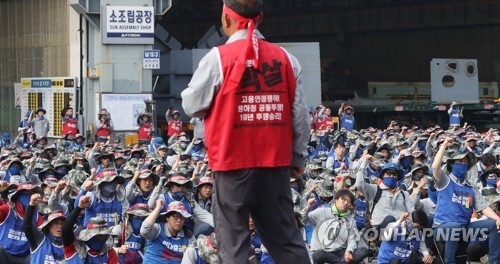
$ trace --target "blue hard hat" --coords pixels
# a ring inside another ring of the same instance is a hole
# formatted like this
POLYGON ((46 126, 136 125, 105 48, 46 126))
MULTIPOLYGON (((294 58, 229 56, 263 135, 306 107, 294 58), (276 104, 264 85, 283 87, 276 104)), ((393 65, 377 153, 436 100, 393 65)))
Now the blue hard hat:
POLYGON ((387 163, 378 174, 378 178, 383 178, 385 171, 389 170, 393 170, 398 172, 398 181, 404 179, 402 178, 404 177, 403 170, 399 168, 399 166, 395 163, 387 163))

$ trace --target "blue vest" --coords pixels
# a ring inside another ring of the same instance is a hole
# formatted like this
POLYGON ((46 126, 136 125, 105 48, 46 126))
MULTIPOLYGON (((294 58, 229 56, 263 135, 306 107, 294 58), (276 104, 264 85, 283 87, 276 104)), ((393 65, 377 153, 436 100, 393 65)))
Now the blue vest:
POLYGON ((345 114, 343 114, 342 118, 340 120, 340 124, 341 128, 345 128, 349 131, 353 130, 354 126, 354 116, 349 116, 345 114))
POLYGON ((60 246, 54 245, 46 235, 41 244, 33 251, 31 253, 30 263, 37 264, 61 264, 64 259, 64 254, 62 245, 60 246))
POLYGON ((130 208, 131 207, 134 205, 138 203, 148 204, 149 199, 150 195, 147 199, 145 198, 141 195, 136 195, 138 196, 135 196, 133 200, 130 204, 130 208))
POLYGON ((388 263, 395 258, 399 258, 403 262, 409 257, 412 251, 411 246, 413 247, 413 250, 419 250, 420 242, 418 239, 412 239, 411 241, 403 240, 402 236, 400 235, 401 231, 401 227, 398 228, 398 234, 395 241, 383 241, 379 249, 377 263, 383 264, 388 263))
POLYGON ((198 157, 198 160, 203 160, 205 157, 205 153, 201 151, 197 151, 191 150, 189 154, 191 158, 196 157, 198 157))
MULTIPOLYGON (((4 247, 8 254, 15 256, 27 256, 30 251, 30 247, 26 237, 23 228, 22 230, 23 218, 19 215, 15 216, 14 209, 10 208, 8 215, 4 222, 0 224, 0 242, 0 246, 4 247)), ((38 215, 37 213, 33 220, 33 224, 36 225, 37 223, 38 215)))
POLYGON ((452 125, 460 125, 461 121, 460 120, 460 111, 457 106, 457 108, 452 110, 450 114, 449 123, 450 127, 452 125))
POLYGON ((349 172, 349 161, 347 157, 345 155, 342 161, 337 160, 337 158, 335 154, 331 152, 331 155, 329 156, 333 157, 334 160, 332 168, 335 169, 340 167, 342 162, 346 164, 347 168, 347 169, 341 171, 338 173, 344 173, 349 172))
POLYGON ((129 247, 125 255, 119 255, 120 263, 125 264, 130 264, 141 263, 143 259, 143 253, 142 253, 145 242, 145 240, 143 237, 135 235, 136 234, 132 233, 127 240, 125 244, 129 247))
POLYGON ((438 190, 436 209, 434 220, 435 223, 443 224, 450 222, 457 222, 463 225, 469 224, 474 209, 475 199, 473 187, 466 185, 461 186, 452 180, 450 176, 443 174, 442 177, 449 177, 449 184, 442 190, 438 190))
POLYGON ((358 230, 362 230, 360 229, 364 228, 365 222, 365 216, 367 208, 367 202, 365 201, 363 201, 358 198, 356 198, 355 205, 355 219, 358 230))
POLYGON ((173 264, 180 264, 182 260, 183 253, 188 245, 188 239, 186 236, 178 238, 167 237, 165 228, 165 224, 160 224, 160 231, 158 235, 155 239, 151 240, 147 240, 146 245, 146 252, 143 260, 143 264, 156 264, 160 263, 173 264))
POLYGON ((380 171, 381 170, 375 171, 371 166, 370 164, 368 167, 367 165, 366 172, 366 177, 369 178, 373 176, 376 177, 378 177, 378 175, 380 171))
POLYGON ((98 199, 94 196, 93 202, 90 207, 85 210, 84 226, 86 226, 91 217, 99 216, 103 218, 107 223, 110 227, 115 225, 121 223, 122 209, 122 204, 118 201, 116 197, 110 202, 105 202, 107 201, 101 200, 98 204, 98 199), (116 219, 114 218, 116 214, 116 219))
POLYGON ((80 144, 75 143, 77 142, 72 142, 72 144, 67 148, 70 150, 75 149, 79 151, 83 151, 84 150, 84 146, 80 144))
POLYGON ((310 156, 309 160, 312 161, 316 158, 317 158, 323 154, 329 155, 329 151, 328 147, 323 144, 320 143, 313 152, 310 156))

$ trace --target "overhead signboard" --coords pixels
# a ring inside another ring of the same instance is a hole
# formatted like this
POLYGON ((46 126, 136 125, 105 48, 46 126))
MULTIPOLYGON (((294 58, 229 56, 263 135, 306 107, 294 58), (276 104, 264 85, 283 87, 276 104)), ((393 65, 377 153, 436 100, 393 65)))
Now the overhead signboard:
POLYGON ((144 53, 143 64, 143 68, 146 69, 160 69, 160 51, 158 50, 145 50, 144 53))
POLYGON ((102 44, 154 44, 154 7, 144 6, 104 6, 102 13, 102 44))

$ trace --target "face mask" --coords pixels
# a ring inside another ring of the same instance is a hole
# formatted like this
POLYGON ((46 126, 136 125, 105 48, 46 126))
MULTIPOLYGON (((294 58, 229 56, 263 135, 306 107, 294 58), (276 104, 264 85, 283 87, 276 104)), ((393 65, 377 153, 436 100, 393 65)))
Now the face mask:
POLYGON ((425 150, 425 149, 427 142, 425 141, 419 141, 418 143, 418 147, 421 151, 425 150))
POLYGON ((383 178, 383 182, 385 186, 386 185, 389 189, 391 189, 395 188, 397 183, 397 179, 392 177, 385 177, 387 178, 383 178))
POLYGON ((180 143, 179 147, 181 148, 179 149, 185 150, 187 148, 187 144, 185 143, 180 143))
POLYGON ((40 120, 44 120, 44 116, 40 116, 39 118, 40 120))
POLYGON ((496 187, 497 185, 497 180, 495 179, 486 179, 486 182, 487 186, 492 187, 496 187))
POLYGON ((144 219, 138 218, 132 218, 130 221, 133 232, 137 235, 140 234, 140 230, 143 220, 144 219))
POLYGON ((467 164, 454 162, 452 165, 452 170, 453 176, 454 174, 461 183, 465 178, 468 168, 467 164))
POLYGON ((8 169, 10 170, 9 171, 11 175, 21 175, 21 172, 20 168, 16 167, 12 167, 8 169))
POLYGON ((423 177, 425 175, 421 174, 415 174, 414 177, 414 181, 416 182, 420 182, 420 181, 423 177))
POLYGON ((31 195, 29 194, 22 193, 18 195, 17 202, 18 200, 21 204, 23 208, 26 208, 28 205, 30 201, 31 197, 31 195))
POLYGON ((132 158, 139 159, 141 158, 141 155, 139 154, 135 154, 135 152, 132 156, 132 158))
POLYGON ((100 187, 101 193, 104 197, 109 198, 113 197, 115 195, 116 191, 117 184, 114 182, 105 182, 107 183, 102 183, 100 187))
POLYGON ((66 175, 68 171, 67 167, 63 166, 64 167, 60 167, 56 169, 57 173, 61 174, 62 175, 66 175))
POLYGON ((67 118, 72 119, 73 117, 73 115, 71 114, 67 116, 69 117, 67 118))
POLYGON ((182 200, 184 196, 184 192, 180 191, 176 191, 178 192, 172 192, 172 198, 177 201, 181 201, 182 200))
POLYGON ((92 250, 96 251, 100 251, 103 247, 105 244, 107 240, 107 238, 105 239, 99 239, 96 235, 86 242, 86 243, 88 247, 92 250))
POLYGON ((400 160, 401 166, 405 169, 407 169, 411 167, 411 160, 407 158, 403 158, 400 160))
POLYGON ((62 242, 62 238, 60 237, 56 237, 51 234, 49 233, 51 232, 47 232, 46 235, 49 237, 50 241, 54 242, 58 244, 60 244, 62 242))
POLYGON ((291 188, 297 192, 299 192, 299 187, 297 186, 291 186, 291 188))
POLYGON ((201 148, 202 147, 198 144, 197 144, 193 145, 193 146, 192 150, 195 151, 199 151, 201 148))
POLYGON ((141 191, 143 195, 143 197, 149 197, 152 191, 146 192, 141 190, 141 191))

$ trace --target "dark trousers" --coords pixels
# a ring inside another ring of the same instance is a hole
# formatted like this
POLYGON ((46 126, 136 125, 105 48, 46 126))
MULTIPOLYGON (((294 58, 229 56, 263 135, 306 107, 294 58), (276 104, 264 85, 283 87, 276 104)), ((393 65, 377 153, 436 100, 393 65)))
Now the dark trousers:
POLYGON ((262 242, 274 260, 278 264, 310 263, 310 259, 301 235, 296 225, 290 187, 290 170, 287 166, 277 168, 260 168, 221 172, 215 172, 215 184, 213 196, 213 212, 218 248, 217 252, 221 263, 248 263, 250 246, 249 215, 253 218, 254 224, 262 242))
POLYGON ((29 253, 28 255, 23 257, 19 257, 13 256, 7 253, 7 252, 4 248, 0 246, 0 263, 19 264, 29 264, 30 262, 30 257, 29 253))
MULTIPOLYGON (((332 252, 327 252, 323 250, 318 250, 312 253, 312 257, 315 264, 322 264, 326 263, 333 264, 338 264, 347 263, 344 257, 345 250, 341 250, 332 252)), ((367 248, 361 247, 363 248, 358 248, 353 252, 352 257, 353 255, 353 260, 348 263, 359 263, 365 259, 369 253, 367 248)))

